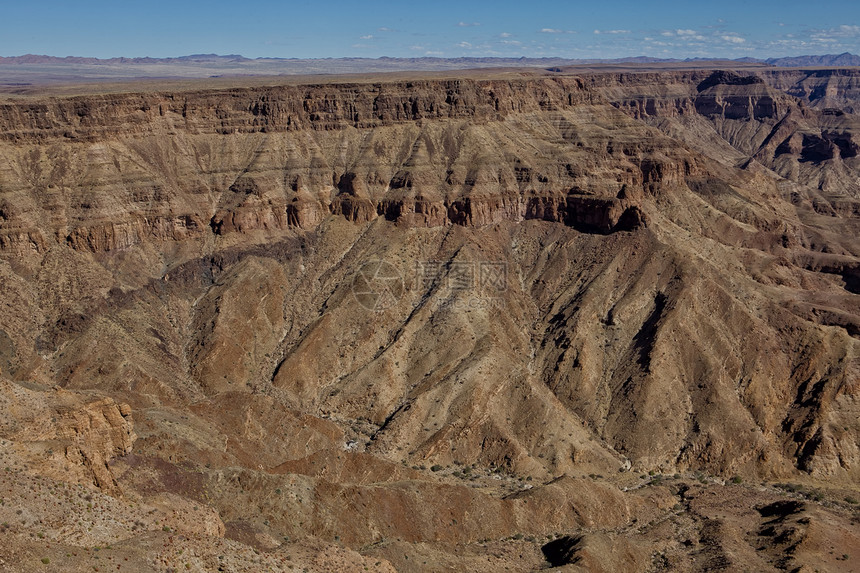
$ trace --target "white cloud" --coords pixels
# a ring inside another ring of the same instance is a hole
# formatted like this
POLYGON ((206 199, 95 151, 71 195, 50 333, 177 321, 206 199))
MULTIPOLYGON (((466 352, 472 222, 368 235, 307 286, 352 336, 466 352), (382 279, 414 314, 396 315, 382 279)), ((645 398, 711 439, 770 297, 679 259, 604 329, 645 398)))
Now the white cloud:
POLYGON ((444 55, 444 52, 440 51, 426 51, 424 55, 427 56, 436 57, 440 57, 444 55))
POLYGON ((470 49, 474 46, 470 43, 465 41, 463 41, 459 43, 458 42, 457 46, 462 48, 469 49, 470 49))
POLYGON ((838 43, 840 39, 854 39, 860 37, 860 26, 854 25, 842 25, 838 27, 825 30, 812 30, 810 33, 811 40, 819 44, 832 43, 838 43))
POLYGON ((677 37, 679 40, 690 41, 704 41, 706 40, 705 36, 694 30, 690 29, 677 29, 673 31, 662 31, 661 36, 669 38, 677 37))
POLYGON ((507 45, 513 45, 518 46, 522 45, 522 42, 514 40, 501 40, 501 43, 507 45))
POLYGON ((807 29, 797 33, 787 33, 769 42, 768 46, 780 50, 783 55, 795 55, 799 53, 815 53, 821 51, 835 52, 840 51, 856 51, 857 43, 860 39, 860 25, 841 25, 836 27, 827 29, 807 29))
POLYGON ((477 22, 469 23, 461 21, 457 24, 459 28, 460 27, 473 27, 480 26, 480 23, 477 22))
POLYGON ((513 36, 513 34, 505 32, 499 34, 499 37, 504 38, 509 38, 513 36))
POLYGON ((603 30, 595 29, 593 33, 597 35, 604 34, 618 35, 621 34, 629 34, 631 30, 624 30, 620 29, 612 30, 603 30))
POLYGON ((361 40, 370 40, 374 38, 374 36, 372 35, 365 35, 360 37, 361 40))
POLYGON ((719 37, 724 41, 735 44, 743 44, 747 41, 745 39, 738 36, 730 35, 723 35, 719 37))
POLYGON ((575 34, 578 33, 574 30, 568 30, 552 28, 542 28, 538 33, 547 34, 575 34))

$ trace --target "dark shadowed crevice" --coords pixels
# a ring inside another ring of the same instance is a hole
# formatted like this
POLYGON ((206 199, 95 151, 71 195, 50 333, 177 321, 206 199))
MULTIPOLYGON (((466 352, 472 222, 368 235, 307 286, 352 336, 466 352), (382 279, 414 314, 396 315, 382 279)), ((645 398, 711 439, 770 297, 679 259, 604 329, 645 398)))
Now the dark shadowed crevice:
POLYGON ((650 356, 653 350, 655 337, 658 325, 663 316, 668 300, 668 296, 663 293, 658 293, 655 297, 654 306, 653 310, 633 339, 635 347, 639 350, 639 355, 637 362, 642 366, 647 368, 650 362, 650 356))

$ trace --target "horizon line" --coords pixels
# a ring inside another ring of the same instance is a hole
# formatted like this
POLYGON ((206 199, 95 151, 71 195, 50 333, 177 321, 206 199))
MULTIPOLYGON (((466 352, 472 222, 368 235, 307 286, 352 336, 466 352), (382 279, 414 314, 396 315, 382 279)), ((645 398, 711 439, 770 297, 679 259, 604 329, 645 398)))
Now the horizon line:
POLYGON ((668 57, 651 56, 646 54, 629 55, 612 58, 582 58, 559 56, 455 56, 450 57, 426 55, 422 56, 343 56, 309 57, 270 56, 248 57, 238 54, 196 53, 162 57, 148 56, 113 56, 109 57, 70 55, 59 56, 50 54, 27 53, 9 56, 0 55, 0 59, 45 58, 64 60, 97 60, 101 61, 122 60, 178 60, 195 58, 230 59, 240 59, 248 61, 273 60, 313 61, 318 60, 444 60, 450 61, 459 60, 559 60, 589 62, 609 62, 636 59, 647 59, 668 62, 703 61, 721 60, 728 61, 756 61, 763 62, 799 58, 818 58, 847 56, 860 57, 859 55, 846 51, 839 53, 815 54, 807 53, 766 58, 749 56, 735 58, 726 56, 668 57))

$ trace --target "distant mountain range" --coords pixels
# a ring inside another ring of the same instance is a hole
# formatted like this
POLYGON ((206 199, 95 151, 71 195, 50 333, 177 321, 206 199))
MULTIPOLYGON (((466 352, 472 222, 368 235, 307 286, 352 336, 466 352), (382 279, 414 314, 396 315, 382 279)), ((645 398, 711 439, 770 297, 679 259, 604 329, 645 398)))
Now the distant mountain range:
POLYGON ((775 66, 786 67, 847 67, 860 66, 860 56, 846 52, 838 55, 808 56, 802 56, 778 58, 765 60, 765 63, 775 66))
POLYGON ((433 72, 488 68, 517 68, 532 67, 552 70, 575 67, 649 68, 714 67, 843 67, 860 66, 860 56, 844 52, 838 55, 804 56, 765 59, 743 58, 733 60, 700 58, 678 59, 664 59, 642 56, 613 59, 521 58, 445 58, 430 57, 410 58, 328 58, 310 59, 288 58, 249 58, 239 55, 198 54, 168 58, 117 58, 61 57, 31 54, 0 58, 0 87, 13 88, 53 83, 121 81, 139 79, 183 79, 246 76, 329 75, 415 71, 433 72))
MULTIPOLYGON (((163 58, 140 57, 130 58, 122 57, 104 59, 72 56, 62 57, 28 54, 22 56, 0 57, 0 65, 66 64, 101 65, 216 64, 236 64, 258 62, 288 62, 349 61, 415 63, 445 62, 456 67, 464 64, 471 65, 477 64, 494 67, 514 65, 541 65, 551 62, 562 62, 569 64, 677 63, 722 60, 718 58, 695 58, 679 59, 642 56, 608 59, 525 58, 507 58, 489 57, 467 58, 438 58, 434 57, 404 58, 385 57, 377 58, 325 58, 311 59, 289 58, 247 58, 241 55, 196 54, 177 57, 163 58)), ((759 59, 747 57, 724 61, 730 61, 748 64, 759 64, 783 67, 847 67, 860 66, 860 56, 846 52, 841 54, 811 55, 763 59, 759 59)))
POLYGON ((170 58, 156 58, 146 57, 128 58, 124 57, 103 59, 90 57, 78 57, 74 56, 60 57, 44 55, 27 54, 22 56, 4 57, 0 56, 0 65, 7 64, 74 64, 97 65, 128 64, 153 64, 176 63, 217 63, 251 61, 251 59, 238 55, 197 54, 170 58))

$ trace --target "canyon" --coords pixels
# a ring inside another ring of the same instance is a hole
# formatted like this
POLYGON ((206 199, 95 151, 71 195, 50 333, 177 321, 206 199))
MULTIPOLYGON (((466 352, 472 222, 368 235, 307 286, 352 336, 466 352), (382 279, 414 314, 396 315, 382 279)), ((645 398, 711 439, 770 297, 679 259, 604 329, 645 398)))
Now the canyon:
POLYGON ((860 145, 860 73, 855 69, 634 69, 595 72, 574 67, 330 78, 323 81, 266 78, 267 86, 199 82, 171 91, 152 81, 78 95, 12 94, 0 100, 0 346, 0 561, 5 570, 117 570, 528 571, 555 566, 567 571, 850 571, 860 567, 860 145))

